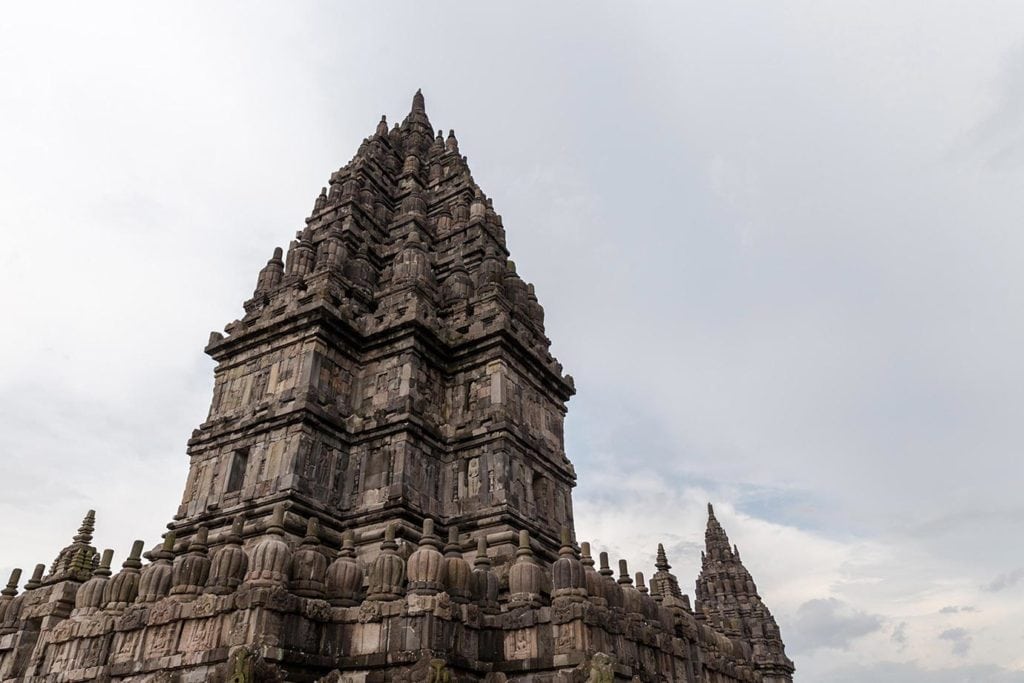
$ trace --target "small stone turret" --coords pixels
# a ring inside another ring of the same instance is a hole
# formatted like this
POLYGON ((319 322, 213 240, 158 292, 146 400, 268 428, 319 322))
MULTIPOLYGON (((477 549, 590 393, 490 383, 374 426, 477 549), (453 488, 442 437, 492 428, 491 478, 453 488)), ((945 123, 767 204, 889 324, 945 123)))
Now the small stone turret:
POLYGON ((453 525, 449 530, 448 542, 445 547, 445 581, 446 589, 453 603, 464 603, 469 602, 471 595, 471 568, 468 562, 464 559, 459 541, 459 535, 458 528, 453 525))
POLYGON ((113 612, 122 611, 135 602, 137 598, 142 566, 141 557, 144 547, 144 541, 136 540, 133 544, 129 555, 122 565, 122 570, 107 583, 104 590, 103 601, 104 609, 113 612))
POLYGON ((498 597, 499 589, 499 580, 492 570, 492 562, 488 554, 487 538, 482 534, 478 539, 472 574, 472 591, 474 600, 484 613, 497 613, 499 609, 498 597))
POLYGON ((440 538, 434 533, 434 521, 430 518, 425 518, 423 523, 422 534, 417 548, 408 559, 407 567, 408 577, 408 589, 410 593, 427 595, 444 591, 446 574, 445 559, 440 551, 441 545, 440 538))
POLYGON ((275 290, 281 283, 284 272, 283 251, 280 247, 276 247, 271 258, 259 273, 257 281, 257 285, 254 292, 254 298, 266 295, 275 290))
POLYGON ((28 591, 34 590, 42 585, 42 581, 45 570, 45 565, 41 564, 37 564, 34 568, 32 575, 25 585, 25 590, 28 591))
POLYGON ((641 612, 646 619, 653 621, 658 619, 658 604, 651 596, 645 581, 645 575, 641 572, 636 572, 635 577, 636 590, 640 593, 641 612))
POLYGON ((172 561, 174 554, 175 533, 171 531, 165 536, 162 546, 152 556, 153 561, 141 571, 138 594, 136 602, 141 603, 155 602, 168 595, 171 587, 172 579, 172 561))
POLYGON ((188 547, 187 551, 175 558, 172 571, 172 586, 169 594, 187 597, 195 597, 203 592, 209 577, 211 562, 207 552, 208 544, 208 528, 204 526, 199 526, 188 547))
POLYGON ((302 278, 311 273, 314 267, 316 258, 315 248, 312 242, 304 235, 298 242, 294 242, 289 254, 289 267, 287 271, 287 275, 293 278, 302 278))
POLYGON ((585 568, 578 558, 572 544, 569 528, 563 527, 561 531, 561 547, 559 551, 559 558, 552 564, 552 581, 553 589, 552 600, 565 599, 576 601, 580 601, 585 599, 587 595, 585 568))
POLYGON ((677 579, 669 570, 671 570, 663 544, 659 543, 657 549, 656 563, 655 566, 657 570, 651 579, 651 592, 653 596, 662 599, 669 598, 678 599, 682 599, 683 595, 677 579))
POLYGON ((402 248, 396 257, 393 273, 393 281, 396 286, 408 283, 417 283, 423 286, 434 286, 433 272, 427 250, 418 231, 414 230, 409 233, 402 248))
POLYGON ((22 572, 21 568, 14 568, 11 573, 6 587, 0 591, 0 624, 2 626, 8 606, 18 594, 18 584, 20 580, 22 572))
POLYGON ((314 205, 311 216, 315 216, 325 209, 327 204, 328 199, 327 188, 323 187, 314 202, 314 205))
POLYGON ((369 247, 364 243, 359 245, 354 256, 347 261, 343 266, 343 270, 346 276, 350 278, 356 286, 367 288, 373 287, 376 283, 378 278, 378 274, 371 261, 369 247))
POLYGON ((24 600, 25 593, 19 595, 17 588, 22 572, 21 568, 16 568, 12 571, 7 585, 0 593, 0 636, 16 631, 19 622, 21 606, 24 600))
POLYGON ((287 586, 291 561, 291 550, 284 538, 284 527, 285 505, 279 504, 274 507, 265 536, 253 546, 249 559, 248 570, 243 583, 256 587, 287 586))
POLYGON ((461 258, 457 257, 453 263, 443 284, 444 305, 451 306, 467 301, 472 293, 472 279, 461 258))
POLYGON ((306 534, 300 546, 295 552, 292 559, 291 582, 292 592, 299 596, 313 598, 324 598, 326 591, 326 586, 325 582, 328 565, 328 560, 321 548, 321 542, 319 536, 319 519, 315 516, 309 518, 307 522, 306 534))
POLYGON ((643 610, 642 608, 641 595, 634 585, 633 580, 629 573, 627 560, 621 559, 618 561, 620 574, 616 582, 622 590, 623 602, 623 609, 627 615, 638 617, 642 615, 643 610))
POLYGON ((583 542, 581 545, 581 564, 584 569, 585 586, 589 601, 598 606, 606 606, 607 602, 604 596, 604 581, 602 576, 594 569, 595 563, 591 553, 591 547, 589 542, 583 542))
POLYGON ((602 579, 603 584, 603 594, 608 608, 620 610, 623 608, 623 597, 622 590, 614 576, 614 572, 609 565, 609 558, 607 552, 602 551, 599 555, 600 566, 599 573, 602 579))
POLYGON ((235 591, 244 579, 248 569, 248 558, 242 546, 242 539, 245 519, 243 515, 237 515, 233 520, 232 524, 223 544, 212 553, 210 575, 204 592, 221 595, 229 594, 235 591))
POLYGON ((529 531, 521 530, 519 534, 519 548, 516 554, 516 559, 509 570, 509 608, 541 605, 541 594, 544 578, 542 569, 535 559, 530 543, 529 531))
POLYGON ((398 546, 395 540, 395 527, 393 523, 386 527, 384 540, 382 541, 380 554, 375 558, 370 571, 367 600, 384 601, 398 599, 405 594, 405 582, 406 564, 397 551, 398 546))
POLYGON ((320 246, 317 252, 316 270, 333 271, 342 267, 347 257, 347 251, 343 241, 340 221, 335 221, 330 228, 327 237, 320 246))
POLYGON ((104 590, 111 574, 110 567, 113 555, 113 550, 107 549, 102 552, 102 557, 91 578, 80 587, 75 596, 75 607, 71 614, 72 617, 85 616, 97 612, 103 605, 104 590))
POLYGON ((52 583, 63 580, 68 580, 84 582, 88 580, 96 566, 98 555, 96 549, 91 545, 92 535, 95 530, 95 510, 89 510, 85 516, 71 544, 62 549, 52 564, 45 582, 52 583))
POLYGON ((349 531, 344 534, 342 541, 342 546, 337 557, 328 568, 326 580, 327 590, 327 598, 332 605, 348 607, 359 604, 363 587, 364 575, 362 570, 355 558, 354 541, 354 532, 349 531))

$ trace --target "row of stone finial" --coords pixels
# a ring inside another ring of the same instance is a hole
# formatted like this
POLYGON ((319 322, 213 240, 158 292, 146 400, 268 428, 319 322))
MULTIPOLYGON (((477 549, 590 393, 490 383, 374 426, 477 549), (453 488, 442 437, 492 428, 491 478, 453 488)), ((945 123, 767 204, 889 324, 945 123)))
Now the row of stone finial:
MULTIPOLYGON (((347 262, 349 258, 349 247, 358 244, 350 258, 370 261, 365 232, 352 214, 335 217, 316 231, 312 225, 299 232, 289 248, 286 264, 282 259, 283 254, 278 248, 258 278, 257 291, 269 291, 289 277, 298 278, 336 266, 344 265, 343 272, 351 277, 358 276, 347 262), (318 239, 317 232, 324 236, 318 239)), ((462 225, 469 225, 479 221, 490 222, 500 234, 503 230, 500 220, 478 189, 469 203, 462 194, 454 200, 440 206, 432 213, 437 233, 443 234, 462 225)), ((404 197, 393 224, 396 228, 407 223, 413 224, 399 233, 407 234, 406 241, 413 240, 421 242, 420 248, 425 249, 423 235, 434 231, 427 229, 427 203, 419 193, 413 192, 404 197)), ((372 286, 373 274, 363 276, 365 286, 372 286)), ((327 200, 323 192, 317 200, 318 205, 327 200)))
MULTIPOLYGON (((433 519, 425 519, 417 548, 406 560, 398 551, 394 524, 388 526, 378 554, 365 571, 356 560, 354 532, 346 532, 333 562, 321 546, 318 518, 308 519, 305 537, 294 551, 284 537, 284 504, 275 507, 265 534, 247 550, 242 546, 243 516, 236 517, 222 544, 209 552, 207 528, 200 525, 184 552, 174 554, 175 533, 169 533, 144 569, 141 561, 143 541, 136 541, 120 572, 111 576, 112 550, 105 550, 92 576, 77 590, 72 618, 101 611, 118 612, 134 604, 153 603, 167 596, 195 597, 203 593, 228 594, 243 586, 284 588, 301 597, 324 599, 337 606, 355 606, 364 600, 383 601, 400 599, 407 594, 427 595, 446 592, 454 604, 474 602, 485 612, 499 612, 499 579, 492 569, 485 536, 478 539, 473 566, 464 558, 457 527, 450 527, 447 545, 437 536, 433 519)), ((642 572, 631 578, 625 560, 620 560, 617 580, 609 565, 607 553, 601 552, 597 571, 587 543, 581 544, 582 554, 577 553, 565 529, 558 558, 550 567, 550 596, 552 600, 586 601, 626 613, 656 619, 662 594, 649 594, 642 572)), ((541 605, 547 592, 547 572, 534 556, 528 531, 521 531, 516 557, 508 572, 507 608, 541 605)), ((15 626, 18 615, 10 609, 21 597, 15 598, 21 571, 17 569, 0 595, 0 625, 15 626)), ((43 568, 41 564, 25 588, 31 590, 39 586, 43 568)))
MULTIPOLYGON (((450 528, 448 544, 443 546, 432 519, 426 518, 417 549, 404 561, 394 540, 394 527, 389 527, 381 546, 381 551, 370 566, 367 600, 394 600, 407 593, 425 595, 447 592, 454 603, 475 601, 486 611, 499 611, 499 581, 492 571, 485 538, 479 539, 473 568, 463 557, 456 527, 450 528)), ((640 571, 631 579, 626 560, 619 560, 620 575, 617 579, 609 566, 607 552, 600 553, 600 570, 595 570, 588 543, 581 544, 582 554, 578 554, 570 539, 569 530, 563 530, 559 557, 550 567, 550 596, 552 600, 585 601, 649 618, 656 618, 661 596, 651 596, 640 571)), ((532 551, 529 532, 519 531, 519 548, 508 572, 507 605, 509 609, 541 605, 547 592, 547 573, 532 551)))
POLYGON ((423 137, 428 144, 402 145, 379 126, 377 134, 364 140, 353 160, 331 175, 329 187, 322 188, 306 221, 311 227, 338 218, 353 217, 357 205, 359 213, 371 219, 377 232, 386 233, 390 227, 418 217, 425 221, 428 211, 427 195, 439 199, 430 212, 440 234, 478 217, 499 230, 503 244, 503 230, 500 216, 494 212, 493 205, 474 181, 465 157, 459 155, 457 138, 451 130, 446 141, 439 129, 436 138, 423 137))
MULTIPOLYGON (((420 188, 426 185, 437 186, 445 182, 450 190, 452 185, 464 183, 473 185, 467 158, 461 155, 454 130, 449 130, 447 138, 440 129, 428 144, 403 145, 392 134, 395 129, 386 132, 386 118, 382 117, 375 135, 365 139, 351 162, 331 176, 331 192, 323 192, 324 201, 314 206, 314 217, 318 210, 338 201, 339 197, 364 197, 359 191, 367 189, 367 184, 355 175, 354 171, 364 171, 374 163, 379 169, 372 179, 375 184, 386 186, 397 185, 399 190, 415 187, 420 188)), ((421 142, 426 142, 426 136, 418 136, 421 142)))
MULTIPOLYGON (((460 256, 456 256, 439 284, 433 257, 419 232, 414 230, 407 235, 390 266, 391 287, 418 286, 428 292, 442 306, 451 306, 492 291, 504 295, 514 310, 524 311, 525 317, 542 330, 544 322, 544 310, 538 300, 533 283, 526 283, 517 273, 515 263, 493 248, 485 249, 482 258, 472 274, 460 256)), ((300 282, 307 276, 323 271, 338 270, 357 286, 373 289, 381 277, 371 262, 365 244, 350 258, 342 234, 342 228, 331 227, 328 237, 317 244, 305 239, 294 242, 289 250, 286 264, 282 259, 282 250, 278 248, 259 274, 253 300, 268 300, 271 295, 292 281, 300 282)))

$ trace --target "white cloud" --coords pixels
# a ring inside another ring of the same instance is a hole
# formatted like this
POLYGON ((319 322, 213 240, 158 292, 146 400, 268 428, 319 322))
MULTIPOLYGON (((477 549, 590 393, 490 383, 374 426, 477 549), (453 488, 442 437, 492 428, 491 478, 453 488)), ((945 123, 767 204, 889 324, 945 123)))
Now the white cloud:
POLYGON ((712 499, 788 638, 803 680, 1017 680, 1024 599, 1015 588, 1019 555, 1011 542, 1024 520, 1016 489, 1023 475, 1018 420, 1024 397, 1022 306, 1020 168, 1019 157, 1019 3, 998 3, 971 11, 914 1, 866 13, 859 5, 805 2, 736 6, 666 5, 626 13, 615 4, 516 7, 406 5, 365 10, 333 5, 224 7, 195 2, 155 9, 128 2, 105 12, 79 6, 10 8, 0 31, 0 80, 0 235, 0 286, 5 296, 5 335, 0 336, 0 449, 4 454, 2 564, 49 562, 89 507, 98 507, 98 543, 125 550, 134 537, 156 538, 177 504, 183 482, 185 439, 206 413, 212 364, 199 353, 208 333, 234 318, 272 247, 286 243, 330 171, 345 162, 382 113, 402 116, 414 89, 423 86, 434 123, 455 128, 477 179, 496 201, 520 272, 536 283, 556 353, 578 382, 567 425, 568 450, 581 477, 576 497, 579 533, 649 571, 657 541, 665 541, 684 587, 696 576, 706 499, 712 499), (800 634, 800 607, 831 606, 862 630, 876 614, 882 628, 848 639, 848 649, 816 648, 800 634), (941 634, 958 629, 973 638, 961 658, 941 634))

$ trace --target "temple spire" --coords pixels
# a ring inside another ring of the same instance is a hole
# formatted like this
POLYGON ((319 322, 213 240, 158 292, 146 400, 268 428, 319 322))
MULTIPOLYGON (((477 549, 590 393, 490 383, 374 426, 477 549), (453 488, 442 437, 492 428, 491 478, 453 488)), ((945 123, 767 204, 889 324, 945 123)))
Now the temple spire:
POLYGON ((72 539, 76 542, 89 544, 92 540, 94 531, 95 531, 95 510, 88 510, 78 530, 78 534, 72 539))
POLYGON ((653 595, 661 599, 682 599, 683 595, 676 576, 670 572, 671 566, 668 561, 664 545, 660 542, 657 547, 656 561, 655 566, 657 570, 650 580, 650 589, 653 595))
POLYGON ((663 543, 658 543, 655 567, 660 571, 667 571, 672 568, 669 564, 663 543))
POLYGON ((91 545, 95 528, 95 510, 89 510, 83 519, 77 533, 73 538, 71 543, 60 551, 51 566, 49 574, 44 581, 48 583, 66 579, 83 582, 89 579, 97 565, 98 557, 96 549, 91 545))
POLYGON ((714 511, 712 504, 708 502, 708 518, 706 531, 705 533, 706 555, 718 560, 732 559, 732 548, 728 536, 716 517, 714 511))
POLYGON ((421 90, 417 90, 413 98, 411 110, 402 123, 401 129, 404 134, 412 137, 406 137, 407 153, 413 149, 423 153, 433 140, 433 129, 425 110, 425 101, 421 90))
POLYGON ((707 527, 705 535, 706 550, 702 555, 702 567, 696 583, 696 596, 703 609, 716 623, 729 624, 733 634, 749 642, 755 654, 753 667, 768 680, 790 680, 794 669, 792 662, 786 655, 777 624, 758 594, 753 578, 740 560, 738 549, 731 544, 724 529, 716 517, 713 506, 709 502, 707 527))

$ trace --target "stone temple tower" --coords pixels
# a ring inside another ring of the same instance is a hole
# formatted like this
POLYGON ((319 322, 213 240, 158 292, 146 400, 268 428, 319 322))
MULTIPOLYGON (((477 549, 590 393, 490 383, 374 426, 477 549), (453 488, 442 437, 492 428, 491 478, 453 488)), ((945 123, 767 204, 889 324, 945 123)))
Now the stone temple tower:
POLYGON ((692 607, 659 546, 651 588, 620 559, 617 577, 607 556, 576 540, 571 493, 576 476, 563 448, 563 422, 574 383, 549 352, 543 307, 509 259, 501 218, 473 179, 454 133, 434 132, 418 91, 407 116, 390 130, 384 118, 349 163, 333 174, 286 251, 278 247, 258 275, 243 317, 211 335, 206 351, 217 362, 211 411, 187 443, 190 469, 179 507, 161 541, 146 552, 140 540, 115 574, 112 553, 92 546, 96 519, 92 512, 49 568, 40 563, 19 594, 20 569, 0 593, 0 681, 426 681, 653 681, 780 683, 793 680, 777 627, 712 512, 704 564, 692 607))
POLYGON ((218 362, 210 415, 189 441, 190 473, 174 527, 180 539, 190 538, 198 525, 223 528, 242 511, 253 526, 268 518, 275 503, 289 504, 288 536, 301 538, 300 520, 316 514, 327 539, 355 530, 361 555, 380 541, 387 523, 397 523, 400 536, 414 535, 427 515, 460 530, 486 533, 495 552, 511 558, 519 529, 529 530, 538 551, 547 561, 557 556, 560 528, 572 528, 571 490, 576 477, 563 449, 563 422, 573 383, 548 351, 543 309, 508 257, 502 221, 474 181, 453 132, 435 135, 418 92, 408 116, 390 131, 384 120, 315 200, 311 213, 284 255, 278 249, 260 273, 242 319, 226 326, 227 337, 214 333, 206 350, 218 362))

